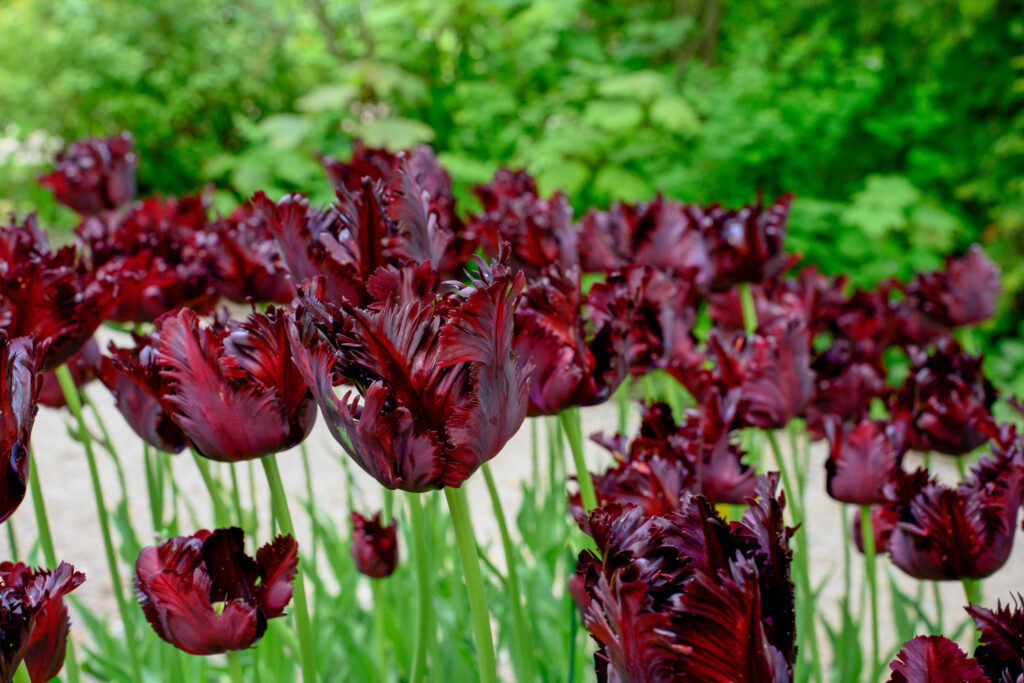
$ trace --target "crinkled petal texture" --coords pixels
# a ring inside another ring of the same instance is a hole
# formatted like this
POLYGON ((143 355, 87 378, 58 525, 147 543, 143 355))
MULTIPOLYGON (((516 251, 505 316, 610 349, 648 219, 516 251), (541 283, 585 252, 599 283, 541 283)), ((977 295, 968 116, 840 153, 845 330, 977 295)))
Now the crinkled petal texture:
POLYGON ((892 673, 888 683, 999 683, 988 678, 976 660, 967 656, 956 643, 942 636, 919 636, 906 642, 894 661, 890 665, 892 673))
POLYGON ((714 269, 713 290, 721 291, 741 282, 756 283, 781 274, 792 262, 783 249, 792 195, 786 195, 765 208, 760 197, 753 203, 736 210, 727 209, 715 203, 705 208, 693 206, 686 207, 691 219, 703 232, 707 240, 714 269))
POLYGON ((420 281, 422 268, 411 265, 386 277, 388 297, 371 309, 338 309, 307 298, 306 310, 298 315, 309 319, 317 334, 294 332, 294 345, 300 370, 316 396, 333 435, 361 467, 388 488, 417 492, 448 486, 458 486, 484 462, 494 457, 525 419, 529 367, 521 367, 512 349, 512 327, 517 299, 524 286, 522 275, 512 275, 505 266, 481 266, 481 278, 461 292, 423 297, 410 281, 420 281), (333 389, 339 375, 356 385, 363 392, 362 402, 350 393, 339 399, 333 389))
POLYGON ((41 381, 36 372, 38 361, 36 354, 37 347, 29 336, 10 340, 0 329, 0 459, 0 522, 5 521, 17 508, 25 496, 29 465, 29 442, 37 407, 36 403, 41 381))
POLYGON ((382 578, 392 575, 398 563, 397 522, 393 520, 386 526, 381 523, 380 513, 369 519, 354 510, 351 515, 353 529, 352 545, 350 551, 359 572, 372 578, 382 578))
POLYGON ((866 419, 854 425, 841 424, 836 420, 827 420, 825 429, 830 445, 829 456, 825 463, 827 491, 832 498, 844 503, 867 505, 883 503, 886 499, 884 490, 899 465, 903 454, 902 439, 897 434, 899 426, 866 419))
POLYGON ((976 658, 988 676, 994 681, 1017 681, 1024 673, 1024 602, 1018 593, 1013 604, 1004 605, 999 602, 993 611, 977 605, 968 606, 967 611, 973 619, 979 631, 979 644, 975 651, 976 658))
POLYGON ((591 512, 582 526, 594 538, 599 554, 582 553, 569 587, 587 628, 600 646, 594 661, 601 681, 688 681, 743 682, 791 680, 796 651, 792 583, 789 578, 791 529, 782 522, 783 501, 776 496, 777 474, 761 479, 758 491, 742 521, 726 524, 702 496, 684 497, 676 513, 648 516, 640 506, 610 504, 591 512))
POLYGON ((1001 291, 999 267, 987 257, 979 245, 975 244, 960 258, 947 258, 945 270, 917 275, 907 288, 908 298, 923 312, 944 328, 953 328, 976 324, 991 318, 995 311, 997 300, 1001 291))
POLYGON ((120 135, 104 139, 90 139, 76 142, 58 154, 54 171, 39 178, 40 184, 54 192, 57 201, 82 215, 93 215, 105 210, 116 209, 131 202, 136 192, 135 172, 138 159, 132 150, 133 140, 127 132, 120 135))
POLYGON ((261 638, 266 629, 267 619, 281 616, 292 595, 292 584, 297 568, 297 543, 289 536, 281 536, 259 550, 255 561, 245 553, 243 533, 238 527, 210 532, 202 530, 189 537, 177 537, 142 550, 136 562, 135 577, 136 594, 148 621, 162 639, 190 654, 207 655, 248 648, 261 638))
POLYGON ((293 361, 288 332, 291 323, 280 310, 252 314, 245 322, 211 327, 201 326, 197 315, 188 308, 162 317, 157 323, 155 349, 144 343, 131 351, 117 353, 116 364, 141 386, 151 392, 200 453, 209 458, 228 462, 258 458, 294 447, 309 433, 315 420, 316 406, 308 389, 293 361))
POLYGON ((998 449, 990 456, 983 456, 967 481, 952 489, 926 477, 896 474, 904 480, 913 478, 902 494, 894 495, 887 505, 895 512, 898 520, 889 540, 889 552, 894 564, 915 578, 930 580, 954 580, 986 578, 1004 565, 1010 553, 1024 494, 1024 455, 1018 442, 1006 450, 998 449))
POLYGON ((186 435, 163 408, 159 400, 145 388, 134 381, 129 373, 121 369, 108 357, 103 357, 100 368, 100 379, 115 398, 115 405, 135 433, 147 443, 158 450, 168 453, 179 453, 189 444, 186 435))
POLYGON ((61 563, 56 570, 31 569, 22 563, 2 562, 0 566, 0 656, 0 681, 10 681, 23 660, 33 683, 44 683, 55 678, 63 668, 70 625, 67 607, 62 598, 83 583, 86 577, 67 563, 61 563))

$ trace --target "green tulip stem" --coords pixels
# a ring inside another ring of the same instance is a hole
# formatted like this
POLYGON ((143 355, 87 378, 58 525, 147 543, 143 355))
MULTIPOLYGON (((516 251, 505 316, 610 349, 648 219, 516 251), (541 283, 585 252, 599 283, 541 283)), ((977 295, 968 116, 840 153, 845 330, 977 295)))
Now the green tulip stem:
POLYGON ((861 505, 861 522, 862 542, 865 558, 865 572, 867 579, 871 605, 872 647, 872 653, 870 673, 873 678, 879 666, 880 649, 879 625, 876 568, 876 551, 870 505, 861 505))
MULTIPOLYGON (((303 575, 300 570, 294 578, 294 613, 299 644, 301 669, 304 683, 313 683, 317 680, 315 665, 313 636, 306 595, 303 575)), ((275 455, 267 455, 261 461, 271 493, 271 499, 277 523, 283 534, 294 536, 294 528, 275 455)))
POLYGON ((227 527, 230 523, 230 517, 222 498, 219 486, 219 482, 215 480, 208 461, 194 449, 191 449, 193 456, 202 478, 205 486, 208 491, 213 509, 215 524, 219 527, 227 527))
POLYGON ((750 284, 745 282, 739 285, 739 294, 745 333, 749 336, 756 332, 758 325, 755 302, 750 284))
POLYGON ((126 635, 129 663, 135 680, 143 680, 135 638, 134 621, 129 611, 117 562, 117 555, 114 547, 109 516, 106 506, 99 471, 90 433, 85 423, 79 394, 67 365, 61 365, 54 371, 64 395, 67 406, 77 424, 77 436, 86 454, 93 490, 112 587, 126 635))
POLYGON ((515 644, 514 651, 518 664, 517 668, 521 680, 536 680, 536 675, 533 669, 533 658, 530 651, 532 640, 528 623, 521 602, 521 595, 517 567, 518 553, 511 537, 494 478, 488 463, 484 463, 481 469, 489 492, 495 517, 499 527, 507 568, 508 579, 507 587, 512 608, 513 621, 515 630, 515 644))
POLYGON ((470 514, 467 496, 463 488, 446 487, 444 491, 452 519, 469 600, 481 683, 498 683, 495 655, 490 621, 475 539, 470 514))
POLYGON ((239 655, 237 651, 227 651, 226 656, 232 683, 244 683, 243 671, 239 655))
POLYGON ((570 408, 559 413, 558 419, 569 443, 572 454, 584 510, 589 512, 597 507, 597 499, 592 477, 585 463, 581 425, 578 409, 570 408))
POLYGON ((422 683, 426 675, 427 647, 430 634, 432 616, 431 611, 431 599, 429 573, 429 559, 424 512, 420 494, 412 493, 407 496, 410 506, 411 535, 413 544, 415 570, 417 585, 417 618, 414 645, 412 671, 410 678, 411 683, 422 683))

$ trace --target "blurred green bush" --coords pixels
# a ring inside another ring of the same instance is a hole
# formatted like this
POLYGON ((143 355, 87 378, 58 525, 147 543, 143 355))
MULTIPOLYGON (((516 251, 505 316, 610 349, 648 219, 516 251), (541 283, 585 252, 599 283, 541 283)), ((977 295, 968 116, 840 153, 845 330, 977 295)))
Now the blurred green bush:
MULTIPOLYGON (((257 189, 305 191, 324 201, 330 193, 313 153, 344 154, 353 136, 393 148, 429 141, 452 172, 462 199, 502 163, 527 167, 545 189, 565 188, 577 207, 648 197, 658 190, 681 199, 733 203, 795 191, 791 246, 828 272, 848 272, 859 285, 940 265, 942 255, 980 239, 1005 270, 1004 315, 986 331, 991 337, 1020 337, 1024 276, 1024 3, 1008 0, 876 0, 840 4, 816 0, 670 0, 612 3, 595 0, 393 0, 388 3, 262 0, 9 0, 0 7, 0 33, 6 41, 0 75, 0 209, 41 208, 44 218, 64 219, 32 181, 55 136, 66 139, 128 128, 139 138, 142 191, 177 193, 214 181, 218 206, 224 210, 257 189)), ((1013 342, 999 361, 1023 378, 1024 344, 1013 342)))

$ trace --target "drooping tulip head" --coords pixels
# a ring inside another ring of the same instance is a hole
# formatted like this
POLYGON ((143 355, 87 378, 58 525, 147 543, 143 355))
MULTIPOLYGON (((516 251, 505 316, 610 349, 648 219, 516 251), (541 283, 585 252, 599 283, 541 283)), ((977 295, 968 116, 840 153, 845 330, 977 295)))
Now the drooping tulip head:
POLYGON ((22 563, 2 562, 0 566, 0 682, 11 683, 19 666, 24 662, 32 683, 44 683, 56 678, 63 666, 70 627, 67 606, 62 598, 83 583, 86 577, 67 563, 62 563, 54 570, 31 569, 22 563))
POLYGON ((28 479, 30 435, 37 409, 37 398, 40 387, 40 379, 36 372, 38 361, 36 354, 37 348, 30 337, 23 337, 11 340, 0 329, 0 522, 6 520, 17 508, 24 498, 28 479))
POLYGON ((351 554, 359 572, 372 578, 384 578, 391 575, 396 570, 398 559, 397 534, 397 524, 393 519, 389 525, 381 524, 380 513, 369 519, 354 510, 351 515, 353 531, 351 554))
POLYGON ((289 337, 290 319, 280 310, 251 314, 246 321, 202 326, 197 315, 188 308, 165 316, 157 320, 155 334, 146 338, 136 337, 136 348, 128 351, 113 350, 116 365, 155 397, 163 409, 181 429, 198 452, 208 458, 228 462, 258 458, 292 448, 303 440, 312 428, 316 415, 316 407, 311 394, 293 360, 289 337))
POLYGON ((94 215, 103 211, 117 209, 128 204, 134 199, 136 190, 135 173, 138 159, 132 150, 133 140, 127 132, 120 135, 103 139, 92 139, 76 142, 58 154, 54 171, 39 177, 39 182, 53 192, 58 202, 67 206, 80 215, 94 215))
POLYGON ((255 560, 244 552, 244 532, 236 527, 212 531, 201 530, 190 536, 173 538, 157 545, 144 548, 136 561, 134 582, 138 599, 148 622, 162 639, 189 654, 206 655, 246 649, 261 638, 267 627, 267 620, 282 616, 292 596, 294 579, 298 565, 297 542, 290 536, 280 536, 257 551, 255 560))

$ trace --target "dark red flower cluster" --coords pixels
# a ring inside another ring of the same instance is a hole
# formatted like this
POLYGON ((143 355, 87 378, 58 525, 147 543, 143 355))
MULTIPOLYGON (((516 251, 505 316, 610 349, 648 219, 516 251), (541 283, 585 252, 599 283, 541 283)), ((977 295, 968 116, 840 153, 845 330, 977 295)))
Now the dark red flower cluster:
POLYGON ((796 653, 795 636, 794 589, 789 577, 791 554, 788 541, 794 530, 783 525, 783 497, 777 493, 777 474, 762 477, 741 522, 725 523, 703 496, 685 495, 676 511, 648 516, 641 507, 613 503, 593 511, 583 521, 583 529, 594 538, 598 553, 582 552, 569 587, 587 628, 600 647, 594 658, 599 680, 641 683, 670 680, 732 681, 791 681, 796 653))
POLYGON ((359 572, 372 578, 384 578, 391 575, 396 570, 398 559, 397 522, 393 520, 387 525, 381 523, 380 512, 370 519, 353 510, 351 517, 353 529, 351 554, 359 572))
POLYGON ((77 142, 58 154, 54 171, 39 177, 39 183, 54 193, 58 201, 83 216, 89 216, 120 208, 128 204, 134 199, 136 191, 135 174, 138 159, 132 150, 133 140, 128 133, 104 139, 92 139, 77 142))
POLYGON ((1005 605, 998 602, 994 610, 977 605, 969 605, 966 610, 973 620, 979 632, 978 644, 973 657, 969 657, 951 640, 941 635, 919 636, 905 643, 897 658, 889 665, 893 673, 889 683, 1016 683, 1024 678, 1024 601, 1019 594, 1013 602, 1005 605))
POLYGON ((135 584, 137 596, 147 619, 161 639, 190 654, 207 655, 249 648, 265 634, 268 619, 282 616, 292 597, 294 579, 298 566, 297 543, 291 536, 280 536, 257 551, 255 560, 244 552, 244 532, 236 527, 213 531, 201 530, 191 536, 174 538, 142 550, 135 565, 135 584))
POLYGON ((32 683, 44 683, 55 678, 63 668, 70 626, 67 607, 63 597, 85 582, 85 575, 75 571, 70 564, 62 563, 54 570, 32 569, 21 563, 2 562, 0 566, 0 681, 10 683, 20 665, 24 662, 32 683))
POLYGON ((426 264, 379 269, 366 285, 375 300, 363 309, 342 302, 340 306, 310 293, 297 314, 303 329, 293 336, 293 347, 301 374, 309 384, 333 435, 363 469, 388 488, 417 492, 461 484, 482 464, 495 456, 522 423, 526 413, 529 365, 520 364, 512 347, 514 314, 524 284, 522 274, 513 274, 504 263, 479 263, 479 277, 465 286, 440 287, 436 272, 426 264), (354 385, 362 395, 337 397, 333 386, 343 379, 354 385))

